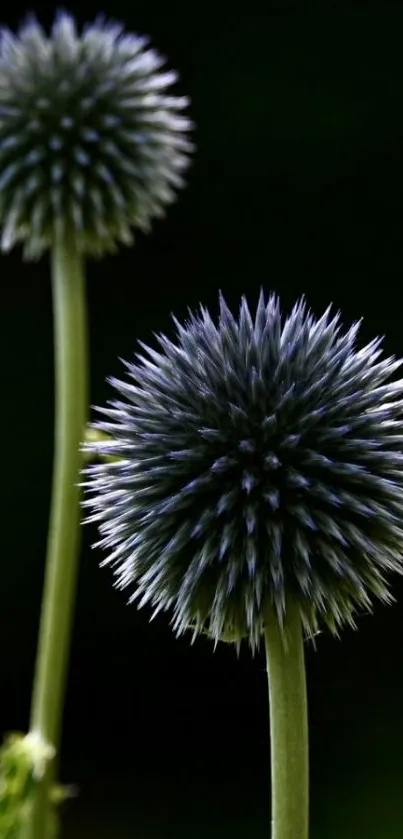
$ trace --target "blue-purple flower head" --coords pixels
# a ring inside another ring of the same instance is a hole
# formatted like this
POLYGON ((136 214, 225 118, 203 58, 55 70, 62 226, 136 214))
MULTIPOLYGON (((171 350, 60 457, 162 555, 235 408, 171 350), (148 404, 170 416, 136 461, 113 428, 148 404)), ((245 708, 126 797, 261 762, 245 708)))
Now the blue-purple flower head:
POLYGON ((332 315, 329 309, 317 320, 300 300, 287 317, 282 317, 276 295, 265 300, 262 292, 254 319, 243 298, 238 318, 233 317, 221 296, 218 324, 203 307, 182 326, 175 318, 176 340, 158 335, 158 350, 141 344, 142 353, 126 365, 128 375, 122 380, 110 379, 119 398, 103 409, 97 427, 110 436, 110 443, 90 444, 87 449, 118 457, 118 461, 88 465, 85 481, 90 520, 97 523, 107 563, 114 567, 118 586, 131 589, 131 599, 142 605, 149 603, 155 612, 169 610, 177 634, 192 626, 195 634, 205 631, 216 641, 248 639, 252 649, 259 643, 268 609, 274 608, 282 627, 290 597, 298 603, 306 634, 312 636, 322 624, 335 634, 346 623, 353 625, 356 610, 370 610, 374 598, 389 603, 388 572, 403 570, 403 380, 389 381, 402 362, 382 357, 380 338, 360 348, 356 344, 359 322, 343 332, 339 314, 332 315))
POLYGON ((161 217, 182 186, 193 147, 188 135, 193 125, 186 115, 188 100, 172 93, 171 88, 177 79, 177 73, 161 71, 166 61, 149 44, 148 38, 125 33, 123 26, 100 17, 78 34, 73 16, 59 12, 48 37, 34 16, 29 17, 16 35, 3 26, 0 31, 0 220, 2 250, 8 250, 23 241, 26 258, 36 258, 52 245, 57 232, 71 234, 80 252, 96 256, 115 251, 118 243, 131 244, 134 228, 149 231, 153 219, 161 217))

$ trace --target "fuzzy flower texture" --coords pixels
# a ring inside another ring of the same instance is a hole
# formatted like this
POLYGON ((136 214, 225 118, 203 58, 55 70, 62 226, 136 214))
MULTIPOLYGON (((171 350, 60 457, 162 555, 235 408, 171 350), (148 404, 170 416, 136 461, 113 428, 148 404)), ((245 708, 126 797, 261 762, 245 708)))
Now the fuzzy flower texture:
MULTIPOLYGON (((355 348, 359 322, 343 333, 339 313, 315 319, 301 299, 288 317, 282 317, 278 297, 261 295, 254 320, 243 298, 238 319, 234 318, 221 296, 218 325, 204 308, 182 325, 175 319, 177 341, 158 335, 159 351, 141 344, 143 352, 127 365, 128 381, 110 380, 120 397, 100 412, 104 418, 94 425, 111 436, 111 442, 101 444, 102 452, 122 458, 116 462, 93 464, 86 469, 86 503, 102 537, 98 544, 109 553, 105 561, 114 567, 119 587, 133 587, 132 599, 143 605, 149 601, 156 611, 172 609, 174 628, 178 634, 190 627, 215 639, 238 642, 245 637, 255 649, 264 628, 267 609, 274 607, 282 628, 289 596, 298 602, 306 635, 313 636, 322 622, 335 634, 360 608, 371 609, 372 597, 391 603, 385 574, 403 571, 403 380, 387 382, 402 362, 381 357, 379 337, 361 349, 355 348)), ((100 446, 90 444, 88 450, 99 451, 100 446)))
POLYGON ((188 135, 193 123, 182 113, 188 104, 188 99, 169 94, 169 89, 177 79, 176 72, 159 72, 166 61, 148 45, 148 38, 124 33, 122 25, 105 21, 103 16, 84 28, 82 36, 77 35, 74 19, 67 13, 59 12, 49 38, 35 18, 30 16, 16 35, 3 26, 0 31, 0 224, 2 228, 1 248, 7 252, 18 242, 25 242, 25 258, 37 258, 53 244, 56 230, 72 235, 79 251, 95 256, 116 250, 117 243, 130 244, 133 239, 132 228, 150 229, 152 219, 163 216, 166 206, 174 201, 176 190, 184 185, 183 175, 189 164, 189 154, 193 148, 188 135))

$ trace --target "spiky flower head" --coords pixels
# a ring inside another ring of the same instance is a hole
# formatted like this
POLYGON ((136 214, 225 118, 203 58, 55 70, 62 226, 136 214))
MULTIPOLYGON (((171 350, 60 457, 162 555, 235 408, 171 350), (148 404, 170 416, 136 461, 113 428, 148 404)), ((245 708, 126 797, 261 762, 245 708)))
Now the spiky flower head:
POLYGON ((131 244, 134 227, 148 232, 152 220, 162 215, 184 183, 183 176, 189 164, 191 121, 183 114, 189 100, 169 93, 177 77, 176 72, 160 72, 166 60, 148 46, 148 38, 125 33, 122 24, 105 21, 101 15, 78 35, 74 18, 65 12, 58 12, 49 38, 34 16, 30 16, 15 35, 4 26, 0 31, 0 219, 2 250, 9 250, 18 242, 24 242, 25 258, 37 258, 53 243, 56 229, 73 235, 77 247, 81 252, 96 256, 116 250, 117 243, 131 244))
POLYGON ((114 567, 119 587, 132 586, 132 600, 173 612, 173 626, 179 634, 192 625, 195 633, 206 631, 215 641, 248 639, 254 649, 263 630, 268 608, 274 608, 282 628, 289 598, 298 603, 306 635, 314 635, 322 623, 335 635, 360 607, 370 610, 373 597, 390 603, 386 572, 403 570, 403 381, 388 381, 402 361, 381 357, 381 338, 359 349, 356 345, 359 322, 344 333, 339 314, 331 315, 330 308, 317 320, 300 299, 288 317, 282 317, 278 297, 261 295, 254 320, 243 298, 238 319, 233 317, 221 296, 218 325, 203 307, 182 326, 175 318, 176 343, 160 334, 158 351, 141 343, 143 352, 127 365, 127 380, 110 379, 120 398, 101 410, 102 419, 95 425, 112 438, 101 446, 104 453, 121 457, 121 461, 90 465, 86 470, 86 502, 102 536, 99 545, 109 553, 105 561, 114 567))

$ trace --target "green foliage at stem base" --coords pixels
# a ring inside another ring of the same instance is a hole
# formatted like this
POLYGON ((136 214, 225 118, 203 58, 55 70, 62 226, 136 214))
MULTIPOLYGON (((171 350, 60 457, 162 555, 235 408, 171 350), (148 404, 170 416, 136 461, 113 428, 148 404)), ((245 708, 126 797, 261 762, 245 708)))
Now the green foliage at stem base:
MULTIPOLYGON (((6 738, 0 749, 0 839, 21 839, 24 829, 29 822, 31 805, 35 794, 36 788, 42 776, 47 762, 53 758, 54 750, 33 733, 26 735, 19 733, 11 733, 6 738)), ((57 839, 59 828, 58 806, 76 794, 75 788, 66 786, 54 785, 50 793, 50 811, 45 839, 57 839)))

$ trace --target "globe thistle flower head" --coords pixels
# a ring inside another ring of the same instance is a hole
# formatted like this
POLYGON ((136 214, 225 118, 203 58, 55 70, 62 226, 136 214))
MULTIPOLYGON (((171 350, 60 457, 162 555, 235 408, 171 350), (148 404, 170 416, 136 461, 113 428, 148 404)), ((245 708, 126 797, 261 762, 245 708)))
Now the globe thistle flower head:
POLYGON ((79 251, 95 256, 116 250, 118 243, 131 244, 135 227, 148 232, 153 219, 161 217, 183 184, 193 147, 188 135, 193 123, 185 115, 188 99, 171 94, 170 89, 177 79, 177 73, 160 71, 166 61, 149 46, 148 38, 125 33, 122 24, 109 22, 100 16, 79 35, 73 17, 65 12, 58 12, 49 38, 36 19, 30 16, 15 35, 3 26, 0 31, 0 206, 1 248, 6 251, 23 241, 25 258, 36 258, 51 246, 58 231, 72 235, 79 251))
MULTIPOLYGON (((99 529, 101 548, 107 552, 105 562, 114 567, 118 586, 132 588, 132 601, 171 611, 174 629, 180 634, 191 625, 195 635, 205 631, 215 640, 238 642, 245 637, 254 649, 264 629, 266 609, 274 607, 282 629, 290 597, 297 602, 306 634, 312 637, 322 624, 336 635, 343 624, 353 625, 357 609, 370 610, 374 598, 391 603, 387 577, 390 571, 402 572, 403 522, 403 380, 389 381, 402 362, 382 357, 380 338, 357 348, 358 322, 343 332, 340 314, 332 315, 329 309, 317 320, 301 299, 287 317, 282 317, 278 298, 261 294, 254 319, 244 298, 236 319, 221 296, 218 324, 203 307, 182 326, 175 318, 176 340, 158 335, 159 350, 141 344, 142 352, 126 365, 127 379, 110 379, 119 397, 101 412, 96 427, 111 437, 101 447, 104 453, 121 458, 115 462, 92 464, 85 469, 86 506, 99 529)), ((97 444, 85 448, 100 452, 97 444)))

